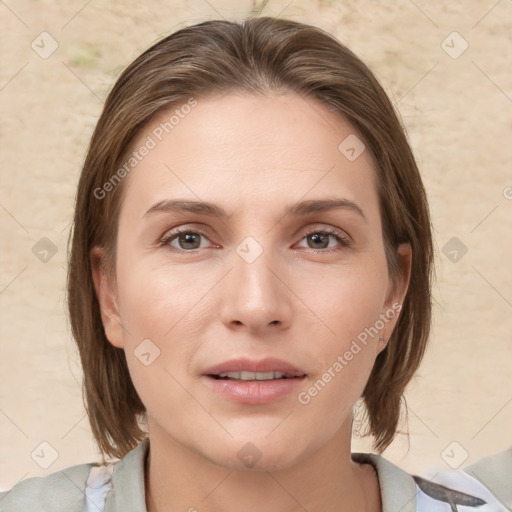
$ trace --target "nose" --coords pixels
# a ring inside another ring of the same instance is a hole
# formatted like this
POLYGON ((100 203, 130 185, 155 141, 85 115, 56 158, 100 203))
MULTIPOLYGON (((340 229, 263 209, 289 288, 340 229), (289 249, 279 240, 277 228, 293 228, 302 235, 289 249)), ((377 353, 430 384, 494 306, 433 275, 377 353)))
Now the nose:
POLYGON ((274 332, 289 327, 293 313, 293 294, 287 283, 290 279, 283 263, 273 256, 271 250, 265 250, 254 260, 247 258, 243 251, 234 251, 232 260, 233 264, 231 270, 225 278, 222 285, 221 314, 221 319, 228 328, 246 329, 252 332, 261 334, 270 330, 274 332))

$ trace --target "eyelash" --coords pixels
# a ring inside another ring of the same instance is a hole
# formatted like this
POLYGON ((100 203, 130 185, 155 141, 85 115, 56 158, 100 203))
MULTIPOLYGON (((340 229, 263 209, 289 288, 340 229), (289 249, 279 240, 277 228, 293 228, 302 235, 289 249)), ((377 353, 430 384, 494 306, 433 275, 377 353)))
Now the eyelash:
MULTIPOLYGON (((349 238, 336 228, 330 228, 328 229, 313 229, 303 235, 300 240, 301 241, 311 235, 316 234, 326 235, 334 237, 340 246, 332 248, 321 249, 305 248, 308 251, 325 253, 329 253, 341 250, 344 248, 348 248, 352 245, 352 241, 349 238)), ((166 246, 179 253, 195 253, 201 249, 197 249, 185 250, 170 246, 170 241, 171 242, 182 234, 197 234, 207 239, 208 239, 208 235, 203 231, 199 229, 181 228, 176 228, 178 229, 164 235, 158 243, 159 246, 166 246)))

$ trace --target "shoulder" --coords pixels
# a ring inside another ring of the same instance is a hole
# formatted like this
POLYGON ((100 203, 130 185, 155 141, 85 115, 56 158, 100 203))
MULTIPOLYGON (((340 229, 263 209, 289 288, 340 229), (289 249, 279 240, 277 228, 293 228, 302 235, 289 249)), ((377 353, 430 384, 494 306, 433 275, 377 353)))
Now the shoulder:
POLYGON ((106 465, 91 463, 72 466, 43 477, 34 477, 21 481, 8 491, 0 493, 0 512, 25 512, 29 511, 46 512, 125 512, 134 511, 139 512, 145 510, 144 469, 145 460, 149 451, 149 441, 147 437, 120 460, 106 465))
POLYGON ((485 457, 463 469, 466 473, 476 480, 482 483, 493 495, 510 509, 512 509, 512 446, 508 449, 485 457))
POLYGON ((419 510, 440 511, 444 508, 431 508, 435 505, 439 507, 439 503, 444 503, 452 507, 445 510, 473 510, 481 512, 506 512, 512 508, 512 491, 511 487, 512 477, 512 450, 509 455, 510 459, 493 456, 484 459, 471 466, 457 470, 430 470, 429 478, 414 477, 414 478, 422 493, 418 496, 419 510))
POLYGON ((403 512, 450 512, 462 510, 473 510, 480 512, 507 512, 507 508, 481 483, 462 470, 454 471, 435 472, 429 479, 409 474, 381 456, 372 454, 353 454, 352 457, 355 462, 369 463, 373 465, 378 475, 383 508, 383 512, 395 512, 399 510, 403 512))
POLYGON ((31 477, 19 482, 9 490, 0 493, 0 512, 25 512, 29 510, 38 510, 38 512, 81 512, 88 509, 91 499, 97 501, 100 493, 104 500, 104 490, 109 490, 103 485, 109 481, 113 465, 103 466, 93 463, 87 463, 69 467, 42 477, 31 477))
POLYGON ((20 481, 8 491, 0 493, 0 511, 5 512, 13 512, 33 510, 36 505, 38 510, 55 512, 60 511, 82 511, 84 503, 84 492, 88 475, 93 464, 80 464, 55 472, 43 477, 33 477, 20 481))

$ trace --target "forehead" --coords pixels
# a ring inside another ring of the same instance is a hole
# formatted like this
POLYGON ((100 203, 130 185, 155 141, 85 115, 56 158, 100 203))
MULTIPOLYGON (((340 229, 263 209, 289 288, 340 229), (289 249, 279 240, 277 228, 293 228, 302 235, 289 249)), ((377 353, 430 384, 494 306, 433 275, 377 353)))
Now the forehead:
POLYGON ((375 207, 377 201, 373 160, 353 126, 318 101, 291 93, 258 96, 231 93, 221 96, 195 100, 163 111, 153 118, 132 143, 130 150, 144 154, 127 178, 124 202, 135 202, 142 208, 175 196, 218 202, 230 209, 240 204, 271 208, 282 201, 289 203, 328 195, 368 203, 367 208, 375 207), (145 146, 151 149, 140 151, 145 146))

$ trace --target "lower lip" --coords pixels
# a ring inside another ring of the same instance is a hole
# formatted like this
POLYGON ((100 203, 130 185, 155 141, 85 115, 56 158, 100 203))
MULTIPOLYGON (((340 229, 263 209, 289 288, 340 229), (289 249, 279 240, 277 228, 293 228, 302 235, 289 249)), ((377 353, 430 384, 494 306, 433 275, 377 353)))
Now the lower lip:
POLYGON ((218 379, 208 376, 203 376, 208 386, 215 391, 219 393, 225 398, 239 403, 250 404, 265 404, 273 402, 282 398, 294 391, 304 381, 305 376, 301 377, 284 379, 246 381, 230 379, 218 379))

